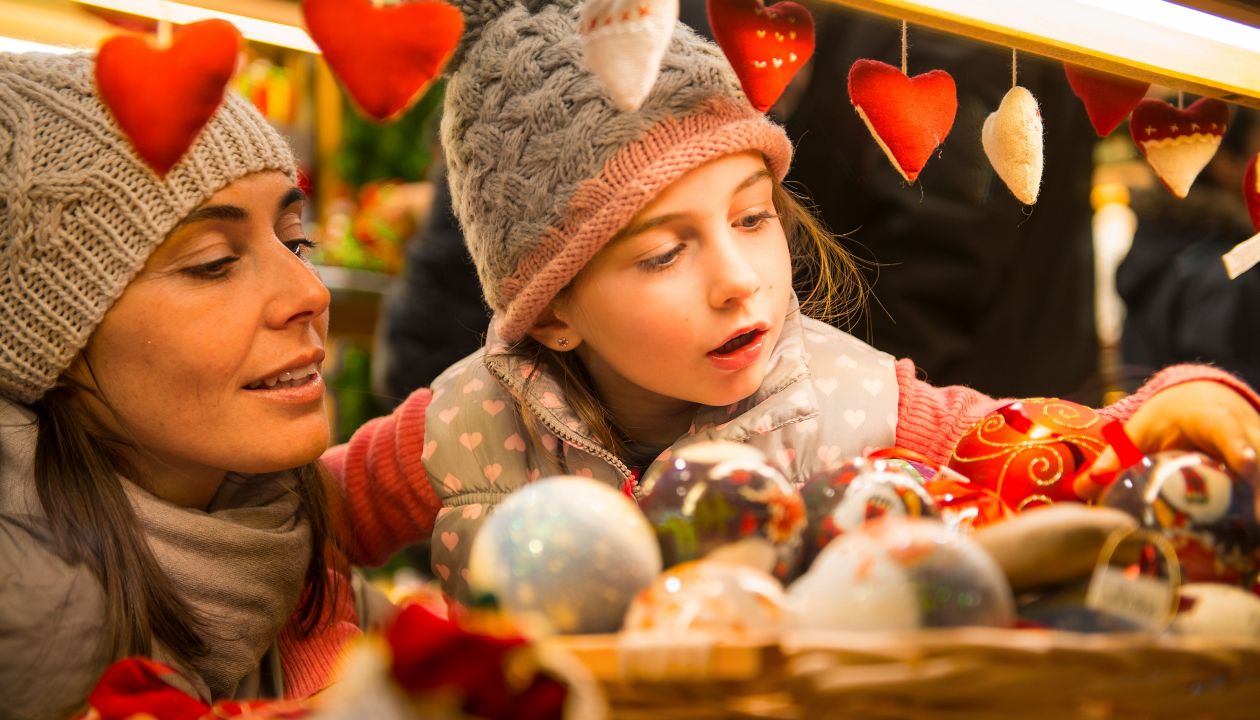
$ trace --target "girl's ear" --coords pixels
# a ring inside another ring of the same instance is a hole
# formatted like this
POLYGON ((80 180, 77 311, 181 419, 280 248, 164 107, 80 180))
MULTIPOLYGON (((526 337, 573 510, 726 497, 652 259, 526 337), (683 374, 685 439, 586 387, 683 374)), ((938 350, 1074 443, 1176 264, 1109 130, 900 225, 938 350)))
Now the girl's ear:
POLYGON ((581 338, 576 329, 557 315, 552 305, 548 306, 539 316, 527 334, 537 342, 555 351, 564 352, 572 350, 581 344, 581 338))

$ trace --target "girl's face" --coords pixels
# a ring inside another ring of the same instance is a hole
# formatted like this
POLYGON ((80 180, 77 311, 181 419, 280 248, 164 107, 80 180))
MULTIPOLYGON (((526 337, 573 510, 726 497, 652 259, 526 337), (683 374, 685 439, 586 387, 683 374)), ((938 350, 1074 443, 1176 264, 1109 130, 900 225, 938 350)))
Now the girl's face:
POLYGON ((218 192, 181 222, 150 258, 97 328, 84 351, 89 366, 79 360, 71 371, 76 379, 100 390, 109 407, 90 398, 85 401, 92 418, 110 434, 128 441, 138 449, 129 456, 140 476, 136 480, 161 497, 186 506, 205 506, 228 470, 249 473, 272 472, 303 465, 317 458, 330 440, 320 368, 324 355, 330 295, 305 256, 309 247, 300 219, 304 195, 279 171, 248 175, 218 192))
POLYGON ((762 383, 770 352, 779 338, 791 295, 791 263, 787 242, 772 201, 773 180, 759 153, 748 152, 725 156, 694 169, 665 189, 629 223, 626 229, 595 256, 552 310, 572 348, 573 340, 602 397, 614 410, 628 402, 672 399, 713 406, 729 405, 753 394, 762 383))

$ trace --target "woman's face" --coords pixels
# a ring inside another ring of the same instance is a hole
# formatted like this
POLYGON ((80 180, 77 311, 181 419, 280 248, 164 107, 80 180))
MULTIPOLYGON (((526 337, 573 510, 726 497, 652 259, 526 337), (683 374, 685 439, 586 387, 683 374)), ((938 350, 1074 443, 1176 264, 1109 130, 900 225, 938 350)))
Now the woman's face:
POLYGON ((330 294, 305 256, 309 247, 300 218, 304 195, 279 171, 249 175, 220 190, 182 221, 152 255, 92 335, 82 358, 71 371, 77 379, 99 389, 109 406, 87 399, 88 412, 105 431, 139 448, 130 457, 140 476, 134 479, 170 501, 189 506, 205 506, 228 470, 247 473, 273 472, 306 464, 319 456, 329 441, 321 368, 328 325, 330 294))
POLYGON ((732 404, 756 392, 764 378, 770 352, 778 340, 791 296, 791 266, 789 249, 772 200, 773 180, 759 153, 748 152, 723 157, 692 170, 664 190, 628 224, 627 229, 596 255, 552 309, 580 345, 576 346, 603 399, 615 408, 631 398, 677 400, 714 406, 732 404))

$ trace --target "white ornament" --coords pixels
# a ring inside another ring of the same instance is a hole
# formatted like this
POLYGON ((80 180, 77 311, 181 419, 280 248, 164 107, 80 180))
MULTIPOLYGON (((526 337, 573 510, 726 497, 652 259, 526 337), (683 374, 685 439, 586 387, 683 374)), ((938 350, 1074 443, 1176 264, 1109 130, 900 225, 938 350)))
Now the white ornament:
POLYGON ((658 75, 660 64, 674 31, 679 11, 679 0, 588 0, 582 7, 579 27, 587 65, 602 82, 617 106, 627 112, 637 110, 650 92, 658 75))
POLYGON ((1041 182, 1044 164, 1043 139, 1043 124, 1036 100, 1027 89, 1015 85, 1004 97, 998 109, 987 117, 982 127, 982 146, 996 172, 1019 201, 1027 205, 1036 203, 1041 182))

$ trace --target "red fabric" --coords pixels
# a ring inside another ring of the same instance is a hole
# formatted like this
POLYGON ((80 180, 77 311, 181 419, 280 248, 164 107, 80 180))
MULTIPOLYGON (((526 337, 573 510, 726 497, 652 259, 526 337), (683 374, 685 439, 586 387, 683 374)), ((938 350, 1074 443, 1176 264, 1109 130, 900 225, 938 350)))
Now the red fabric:
POLYGON ((513 662, 516 654, 533 652, 524 637, 500 624, 493 630, 479 628, 461 618, 446 619, 418 604, 411 604, 402 610, 386 632, 386 639, 392 651, 394 679, 409 693, 422 697, 435 691, 455 696, 462 711, 474 717, 532 719, 562 718, 567 689, 561 681, 538 670, 534 662, 513 662), (531 677, 518 675, 513 669, 535 668, 531 677))
POLYGON ((284 701, 223 701, 210 706, 168 683, 167 679, 177 675, 174 669, 146 658, 134 657, 117 661, 108 667, 88 697, 89 711, 80 716, 81 720, 211 720, 219 718, 247 717, 260 719, 305 718, 312 710, 307 704, 284 701))
POLYGON ((1255 229, 1260 233, 1260 152, 1250 162, 1247 167, 1244 180, 1243 194, 1255 229))
POLYGON ((848 77, 848 90, 850 99, 865 123, 898 171, 911 183, 915 180, 936 149, 945 139, 952 127, 957 109, 957 96, 954 79, 944 70, 934 70, 911 77, 892 66, 875 60, 860 59, 851 67, 848 77))
POLYGON ((376 7, 371 0, 303 0, 302 8, 307 28, 331 69, 359 108, 378 121, 388 120, 402 113, 421 96, 440 72, 454 50, 463 32, 463 16, 457 8, 439 0, 431 0, 376 7))
POLYGON ((102 101, 112 114, 122 131, 131 141, 138 155, 161 176, 165 176, 190 147, 222 102, 227 84, 235 71, 241 36, 232 24, 223 20, 212 19, 186 25, 174 33, 171 47, 163 49, 154 48, 145 37, 128 35, 113 37, 102 45, 96 57, 95 76, 102 101))
POLYGON ((714 36, 740 80, 742 89, 752 105, 761 112, 769 110, 781 95, 793 77, 813 55, 815 44, 813 18, 803 6, 790 1, 780 2, 766 7, 762 0, 707 0, 708 19, 714 36))
POLYGON ((1149 83, 1109 74, 1083 67, 1065 63, 1064 68, 1070 87, 1083 103, 1090 121, 1099 137, 1106 137, 1124 120, 1149 90, 1149 83))

